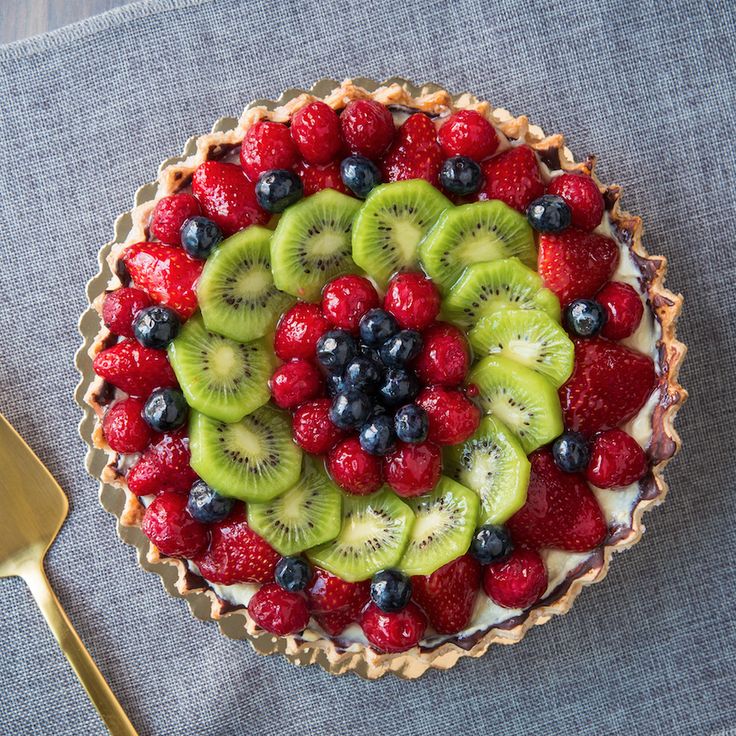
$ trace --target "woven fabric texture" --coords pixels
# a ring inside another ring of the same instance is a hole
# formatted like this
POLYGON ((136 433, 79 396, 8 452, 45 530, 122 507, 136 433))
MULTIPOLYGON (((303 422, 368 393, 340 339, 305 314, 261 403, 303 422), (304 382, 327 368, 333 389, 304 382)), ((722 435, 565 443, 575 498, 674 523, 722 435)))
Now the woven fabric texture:
MULTIPOLYGON (((70 495, 71 514, 47 560, 49 576, 70 617, 141 734, 366 735, 425 736, 441 734, 736 734, 736 633, 733 622, 734 566, 734 383, 736 379, 735 220, 733 116, 736 21, 733 4, 724 0, 517 2, 501 0, 412 0, 358 4, 321 0, 293 3, 163 0, 129 6, 47 35, 0 48, 0 409, 25 437, 70 495), (389 676, 375 683, 292 666, 279 658, 263 658, 191 617, 184 603, 166 596, 158 578, 139 570, 132 550, 116 538, 114 521, 97 503, 97 485, 84 471, 85 446, 76 433, 81 410, 74 404, 76 320, 86 306, 84 284, 96 271, 96 255, 139 185, 154 178, 158 164, 222 115, 237 115, 248 101, 318 80, 362 75, 382 80, 393 75, 440 83, 453 91, 469 90, 541 125, 548 133, 564 131, 576 156, 599 153, 601 179, 625 185, 624 206, 645 218, 647 248, 671 259, 669 286, 687 297, 679 335, 691 348, 681 378, 693 395, 677 422, 686 448, 666 471, 672 489, 666 504, 646 517, 648 531, 639 546, 617 557, 606 580, 581 594, 571 613, 531 632, 519 646, 493 648, 486 657, 407 683, 389 676)), ((21 580, 0 582, 1 734, 102 734, 103 728, 21 580)))

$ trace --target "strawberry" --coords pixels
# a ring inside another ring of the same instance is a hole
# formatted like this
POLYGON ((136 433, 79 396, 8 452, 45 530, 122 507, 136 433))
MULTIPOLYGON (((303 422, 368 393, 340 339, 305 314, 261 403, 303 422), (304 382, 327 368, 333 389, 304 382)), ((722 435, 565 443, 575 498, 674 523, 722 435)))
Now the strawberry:
POLYGON ((102 315, 103 321, 113 334, 126 337, 134 337, 133 320, 137 313, 152 304, 151 300, 147 294, 139 289, 128 287, 122 287, 106 294, 102 306, 102 315))
POLYGON ((292 170, 299 159, 298 153, 288 127, 282 123, 267 121, 258 121, 248 129, 243 139, 240 152, 241 166, 248 177, 254 181, 266 170, 277 169, 292 170))
POLYGON ((617 245, 612 239, 570 228, 560 233, 539 235, 538 271, 544 280, 546 286, 557 295, 563 308, 573 300, 581 298, 592 299, 599 290, 612 276, 617 266, 619 258, 619 250, 617 245))
POLYGON ((325 632, 331 636, 337 636, 341 634, 347 626, 356 621, 356 618, 346 611, 339 610, 332 612, 328 612, 315 615, 315 619, 325 632))
POLYGON ((489 598, 502 607, 518 609, 525 609, 537 602, 547 588, 548 578, 544 563, 537 551, 530 549, 516 549, 506 558, 491 564, 485 569, 483 582, 485 591, 489 598))
POLYGON ((294 167, 297 174, 301 180, 304 191, 304 197, 309 196, 324 189, 330 188, 345 194, 351 195, 351 193, 342 180, 339 160, 322 166, 309 164, 301 161, 294 167))
POLYGON ((572 226, 583 230, 590 231, 594 229, 600 224, 605 207, 604 199, 594 180, 588 175, 577 173, 566 173, 552 179, 547 187, 547 193, 559 196, 566 201, 570 209, 572 226))
POLYGON ((382 611, 372 602, 363 613, 361 619, 361 626, 368 641, 381 652, 400 652, 405 651, 417 645, 424 635, 427 625, 427 621, 425 616, 415 603, 411 602, 402 610, 395 613, 387 613, 382 611))
POLYGON ((536 155, 532 149, 526 146, 516 146, 485 162, 482 167, 485 181, 477 196, 478 200, 499 199, 520 212, 524 213, 529 204, 545 192, 536 155))
POLYGON ((416 576, 412 578, 412 594, 415 601, 426 613, 430 623, 438 633, 449 634, 456 633, 466 628, 471 619, 481 579, 480 563, 469 555, 464 555, 443 566, 429 576, 416 576))
POLYGON ((656 384, 656 375, 653 361, 650 357, 619 344, 598 337, 596 338, 575 340, 575 364, 571 377, 559 390, 560 399, 566 428, 589 436, 597 432, 615 427, 632 418, 644 405, 656 384))
POLYGON ((248 612, 258 626, 271 633, 281 636, 297 633, 305 629, 309 621, 309 613, 306 602, 303 596, 297 593, 286 591, 273 582, 261 587, 250 600, 248 606, 248 612))
POLYGON ((442 152, 438 143, 435 125, 427 116, 421 113, 415 113, 409 117, 399 129, 395 139, 383 162, 383 180, 389 182, 411 179, 424 179, 436 186, 443 159, 442 152))
POLYGON ((525 505, 509 519, 506 525, 512 536, 515 545, 526 545, 534 548, 549 547, 571 551, 588 551, 600 545, 606 537, 607 525, 596 499, 581 475, 563 472, 556 465, 551 451, 546 448, 535 451, 530 457, 531 472, 525 505))
POLYGON ((368 601, 370 593, 370 581, 365 581, 353 583, 345 581, 329 572, 320 568, 316 568, 312 580, 305 591, 312 611, 319 614, 344 612, 354 620, 368 601))
POLYGON ((586 470, 586 475, 589 482, 599 488, 625 487, 639 480, 647 471, 647 459, 643 450, 633 437, 619 429, 611 429, 600 434, 595 437, 592 445, 591 458, 586 470))
POLYGON ((164 197, 157 202, 152 214, 150 224, 150 231, 153 236, 164 243, 172 245, 181 245, 180 229, 183 224, 187 219, 201 214, 201 208, 197 199, 189 194, 181 193, 164 197))
POLYGON ((165 435, 155 444, 149 447, 127 473, 126 480, 130 491, 139 496, 156 494, 162 492, 172 492, 187 494, 198 477, 190 465, 190 453, 186 436, 181 432, 165 435))
POLYGON ((441 127, 438 134, 439 142, 446 157, 459 156, 465 156, 479 162, 492 155, 497 149, 499 141, 496 131, 492 124, 478 112, 473 110, 460 110, 449 118, 441 127))
POLYGON ((135 339, 126 339, 102 351, 94 358, 93 367, 94 372, 114 386, 134 397, 146 397, 156 388, 177 386, 177 380, 169 363, 165 352, 142 346, 135 339))
POLYGON ((193 557, 206 546, 208 539, 208 530, 206 525, 194 519, 187 511, 187 497, 176 493, 161 493, 146 509, 141 525, 141 529, 162 554, 169 556, 193 557))
POLYGON ((123 255, 123 260, 135 284, 149 295, 154 302, 172 308, 185 321, 196 311, 198 305, 195 289, 196 283, 201 274, 204 262, 200 260, 190 258, 183 249, 159 243, 142 242, 130 246, 123 255))
POLYGON ((602 305, 606 315, 605 323, 601 332, 602 336, 614 340, 621 340, 633 334, 638 327, 643 316, 644 306, 641 298, 637 292, 631 285, 621 282, 610 282, 599 291, 595 300, 602 305))

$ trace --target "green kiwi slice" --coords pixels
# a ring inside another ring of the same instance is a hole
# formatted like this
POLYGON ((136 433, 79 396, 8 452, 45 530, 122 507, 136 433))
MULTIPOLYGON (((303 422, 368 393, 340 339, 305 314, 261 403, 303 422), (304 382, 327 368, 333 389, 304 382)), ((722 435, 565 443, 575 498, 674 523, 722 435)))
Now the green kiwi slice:
POLYGON ((447 448, 445 455, 446 472, 466 487, 474 491, 480 498, 479 524, 502 524, 525 504, 530 473, 530 463, 516 437, 496 417, 486 416, 482 420, 476 433, 464 443, 447 448))
POLYGON ((275 288, 271 267, 270 244, 272 232, 262 227, 252 226, 225 240, 208 259, 197 286, 197 298, 206 327, 210 330, 239 341, 246 342, 262 337, 274 327, 279 316, 293 301, 293 297, 275 288))
POLYGON ((406 500, 414 513, 416 518, 407 547, 398 567, 408 575, 428 575, 454 559, 466 553, 477 525, 480 502, 476 493, 443 475, 432 493, 406 500))
POLYGON ((301 470, 302 452, 292 439, 291 424, 288 415, 269 406, 264 406, 234 423, 226 423, 210 418, 199 412, 192 411, 189 428, 190 434, 191 466, 205 482, 222 495, 249 501, 267 501, 283 493, 298 482, 301 470))
POLYGON ((516 256, 528 267, 535 268, 537 260, 537 255, 533 231, 526 218, 500 200, 490 200, 463 205, 445 210, 420 245, 420 257, 423 268, 444 293, 458 280, 467 265, 516 256))
POLYGON ((502 310, 485 317, 469 332, 468 338, 473 349, 476 359, 490 355, 501 355, 510 359, 547 377, 555 387, 561 386, 571 375, 574 363, 574 345, 560 325, 547 314, 538 310, 502 310))
POLYGON ((352 244, 354 262, 383 286, 396 271, 417 268, 419 254, 418 247, 420 242, 443 211, 453 206, 435 187, 421 179, 395 182, 378 186, 368 196, 354 223, 352 244))
POLYGON ((353 220, 361 205, 361 201, 331 189, 325 189, 287 208, 281 217, 271 240, 271 262, 274 282, 277 288, 292 295, 308 301, 317 301, 324 283, 339 275, 356 271, 352 258, 351 231, 353 220))
POLYGON ((188 404, 195 409, 215 419, 227 422, 234 422, 266 403, 270 397, 268 382, 273 369, 272 348, 262 339, 248 343, 237 342, 207 329, 200 315, 196 315, 187 321, 176 338, 168 347, 168 356, 188 404))
POLYGON ((249 526, 282 555, 293 555, 311 547, 327 542, 337 537, 341 527, 341 510, 343 494, 327 475, 323 468, 311 459, 305 458, 303 471, 297 483, 283 494, 269 501, 248 504, 247 510, 249 526))
POLYGON ((399 562, 408 543, 414 519, 412 509, 392 492, 385 488, 367 496, 345 496, 343 502, 341 530, 334 540, 314 548, 307 553, 312 563, 321 567, 349 582, 355 582, 368 579, 381 569, 393 567, 399 562))
POLYGON ((493 355, 482 359, 472 368, 467 381, 478 386, 480 403, 485 412, 498 418, 519 440, 525 453, 528 454, 557 437, 563 430, 562 412, 556 389, 544 376, 503 356, 493 355))
POLYGON ((474 264, 467 267, 448 295, 443 305, 447 320, 466 327, 475 323, 481 317, 501 309, 538 309, 547 313, 554 321, 560 322, 560 304, 554 293, 543 287, 542 279, 537 273, 522 264, 518 258, 513 257, 494 261, 474 264))

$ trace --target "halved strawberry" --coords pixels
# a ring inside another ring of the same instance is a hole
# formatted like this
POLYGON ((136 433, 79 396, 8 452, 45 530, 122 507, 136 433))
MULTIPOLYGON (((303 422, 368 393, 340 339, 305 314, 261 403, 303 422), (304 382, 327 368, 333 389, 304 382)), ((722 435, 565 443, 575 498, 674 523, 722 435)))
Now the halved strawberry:
POLYGON ((436 186, 438 182, 439 171, 443 160, 443 155, 437 140, 437 131, 431 119, 422 113, 415 113, 409 117, 399 129, 395 139, 383 162, 383 180, 389 182, 410 179, 424 179, 436 186))
POLYGON ((155 444, 149 447, 128 472, 126 479, 130 491, 139 496, 157 494, 161 492, 187 493, 198 477, 190 465, 191 458, 187 438, 183 430, 169 435, 165 435, 155 444))
POLYGON ((114 386, 134 397, 147 397, 155 388, 174 387, 178 385, 176 377, 169 363, 165 352, 142 346, 135 339, 126 339, 102 351, 94 358, 93 367, 94 372, 114 386))
POLYGON ((519 146, 510 149, 488 160, 483 164, 482 169, 485 181, 477 196, 478 200, 499 199, 520 212, 524 213, 531 202, 544 193, 544 184, 542 180, 536 155, 532 149, 527 146, 519 146))
POLYGON ((356 620, 359 613, 368 600, 370 592, 370 581, 365 581, 354 583, 348 582, 321 568, 316 568, 311 582, 305 591, 312 611, 319 613, 331 613, 339 611, 346 612, 352 620, 356 620))

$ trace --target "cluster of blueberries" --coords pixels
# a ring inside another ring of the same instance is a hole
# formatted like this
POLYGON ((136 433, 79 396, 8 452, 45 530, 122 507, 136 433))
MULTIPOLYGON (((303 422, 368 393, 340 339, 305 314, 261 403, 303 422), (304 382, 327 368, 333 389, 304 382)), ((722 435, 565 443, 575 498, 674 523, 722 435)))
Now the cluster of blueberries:
POLYGON ((316 358, 327 373, 328 392, 333 399, 330 414, 331 421, 341 429, 358 431, 360 444, 366 452, 376 455, 384 455, 391 451, 397 439, 407 443, 420 443, 427 438, 429 426, 427 414, 421 407, 412 403, 421 388, 418 378, 407 366, 420 353, 422 346, 421 336, 416 330, 400 329, 393 315, 382 309, 376 308, 368 311, 361 320, 359 327, 359 341, 344 330, 331 330, 324 334, 317 343, 316 358))

